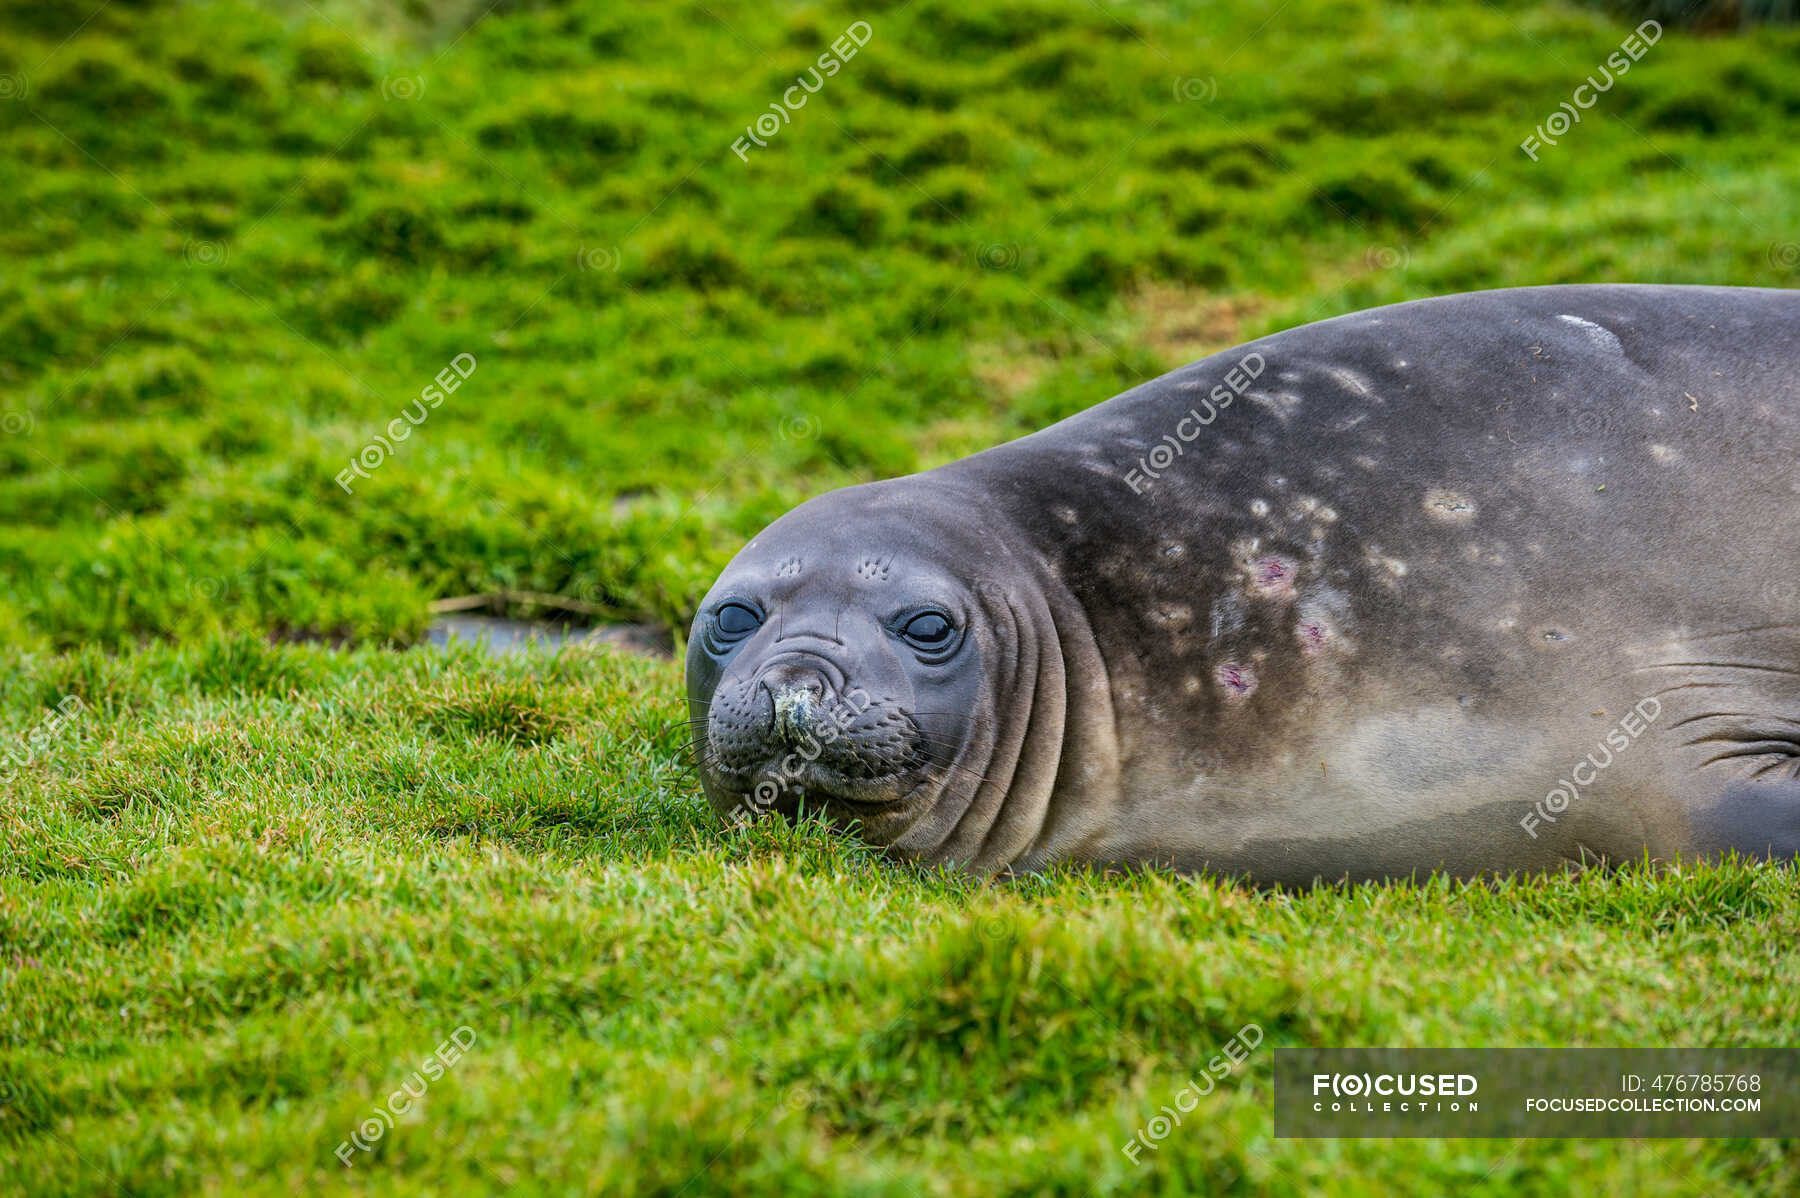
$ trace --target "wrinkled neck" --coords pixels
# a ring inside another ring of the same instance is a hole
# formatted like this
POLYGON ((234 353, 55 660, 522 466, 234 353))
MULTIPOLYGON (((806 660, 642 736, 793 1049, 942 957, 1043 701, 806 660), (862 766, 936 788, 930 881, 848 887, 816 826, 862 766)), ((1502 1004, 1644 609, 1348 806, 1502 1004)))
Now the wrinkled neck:
POLYGON ((936 863, 953 863, 978 874, 1034 869, 1054 861, 1081 857, 1096 844, 1119 797, 1119 768, 1109 681, 1086 613, 1059 580, 1035 570, 1039 576, 982 582, 975 588, 988 631, 984 717, 930 809, 891 845, 904 856, 936 863))

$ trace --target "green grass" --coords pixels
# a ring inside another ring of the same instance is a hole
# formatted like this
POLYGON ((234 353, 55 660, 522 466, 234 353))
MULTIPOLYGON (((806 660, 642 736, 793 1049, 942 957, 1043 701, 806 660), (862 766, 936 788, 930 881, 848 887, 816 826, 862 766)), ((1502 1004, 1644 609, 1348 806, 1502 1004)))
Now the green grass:
POLYGON ((180 649, 31 658, 0 690, 8 743, 69 694, 85 709, 15 780, 0 818, 0 1174, 32 1193, 476 1192, 515 1183, 525 1192, 994 1195, 1143 1193, 1598 1194, 1784 1193, 1800 1184, 1792 1143, 1768 1141, 1290 1141, 1271 1138, 1272 1049, 1284 1045, 1692 1045, 1788 1042, 1800 1017, 1800 889, 1791 870, 1742 866, 1468 886, 1445 883, 1268 894, 1209 879, 1060 875, 993 886, 892 866, 818 826, 718 831, 681 768, 674 667, 605 654, 485 661, 472 654, 391 654, 211 638, 180 649), (1119 1149, 1237 1029, 1254 1021, 1267 1037, 1243 1071, 1135 1168, 1119 1149), (448 1035, 466 1025, 475 1040, 405 1119, 347 1170, 332 1154, 448 1035))
POLYGON ((437 597, 536 591, 675 627, 741 540, 807 494, 939 463, 1046 424, 1180 362, 1271 330, 1373 304, 1478 287, 1613 280, 1800 285, 1799 33, 1667 34, 1563 142, 1531 162, 1517 147, 1621 41, 1627 24, 1591 6, 1475 3, 1098 4, 1083 0, 881 0, 839 6, 436 2, 0 4, 0 750, 0 857, 0 1180, 27 1193, 531 1192, 632 1194, 1783 1193, 1800 1186, 1792 1142, 1293 1142, 1271 1138, 1272 1049, 1282 1045, 1698 1045, 1790 1042, 1800 1021, 1800 892, 1793 872, 1737 865, 1524 881, 1263 893, 1215 880, 1061 874, 994 886, 896 867, 819 826, 720 829, 683 766, 677 667, 604 655, 488 661, 468 652, 413 651, 437 597), (1239 1027, 1258 1023, 1265 1046, 1140 1168, 1119 1149, 1239 1027), (866 48, 746 163, 729 145, 855 19, 875 30, 866 48), (345 1169, 333 1152, 459 1026, 476 1039, 409 1116, 345 1169), (332 481, 456 354, 480 366, 353 494, 332 481), (80 713, 39 747, 28 738, 72 695, 80 713))
POLYGON ((1625 23, 1587 6, 1356 2, 1100 5, 1081 0, 893 0, 837 5, 509 3, 468 29, 486 3, 291 5, 140 0, 85 7, 0 1, 0 561, 0 644, 58 647, 187 638, 219 627, 380 643, 416 641, 432 598, 504 589, 552 593, 679 627, 724 558, 771 517, 820 489, 933 465, 1041 426, 1193 357, 1289 324, 1381 302, 1499 285, 1610 280, 1797 285, 1794 126, 1800 115, 1800 32, 1785 26, 1714 38, 1671 29, 1558 146, 1534 163, 1517 147, 1620 43, 1625 23), (351 495, 332 481, 459 351, 476 355, 479 371, 351 495), (866 46, 762 148, 740 162, 730 143, 857 19, 874 30, 866 46))

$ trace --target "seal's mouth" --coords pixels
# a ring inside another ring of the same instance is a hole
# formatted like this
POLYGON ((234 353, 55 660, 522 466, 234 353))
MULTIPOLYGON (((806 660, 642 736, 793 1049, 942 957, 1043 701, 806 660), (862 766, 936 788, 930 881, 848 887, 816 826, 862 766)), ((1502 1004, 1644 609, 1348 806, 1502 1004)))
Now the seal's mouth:
POLYGON ((750 776, 718 778, 719 787, 738 805, 758 813, 769 812, 792 816, 807 808, 839 809, 845 812, 864 815, 889 811, 904 804, 917 790, 917 781, 911 769, 874 777, 848 775, 821 762, 796 762, 790 757, 775 759, 750 776))

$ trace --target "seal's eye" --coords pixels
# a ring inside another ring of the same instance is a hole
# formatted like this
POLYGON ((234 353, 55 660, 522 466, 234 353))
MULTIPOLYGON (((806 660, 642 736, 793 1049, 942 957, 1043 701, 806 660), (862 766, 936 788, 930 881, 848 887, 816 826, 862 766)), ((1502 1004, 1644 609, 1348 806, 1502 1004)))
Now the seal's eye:
POLYGON ((902 629, 902 635, 915 645, 926 648, 938 648, 944 646, 950 639, 953 629, 947 617, 936 611, 926 611, 913 616, 902 629))
POLYGON ((745 604, 733 601, 723 604, 716 612, 714 618, 714 628, 721 639, 733 640, 749 635, 761 625, 762 619, 759 613, 745 604))

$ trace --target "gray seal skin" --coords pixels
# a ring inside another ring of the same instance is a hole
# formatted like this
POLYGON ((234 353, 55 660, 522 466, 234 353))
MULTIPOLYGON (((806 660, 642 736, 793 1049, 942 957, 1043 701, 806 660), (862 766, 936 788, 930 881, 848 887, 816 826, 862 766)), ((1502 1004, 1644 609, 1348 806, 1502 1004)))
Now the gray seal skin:
POLYGON ((704 790, 721 814, 821 810, 901 858, 989 873, 1068 862, 1206 869, 1269 883, 1543 870, 1641 857, 1793 856, 1800 848, 1800 291, 1608 284, 1468 293, 1360 312, 1276 334, 1184 367, 1037 433, 921 474, 829 492, 777 519, 734 558, 697 610, 686 674, 704 790))

